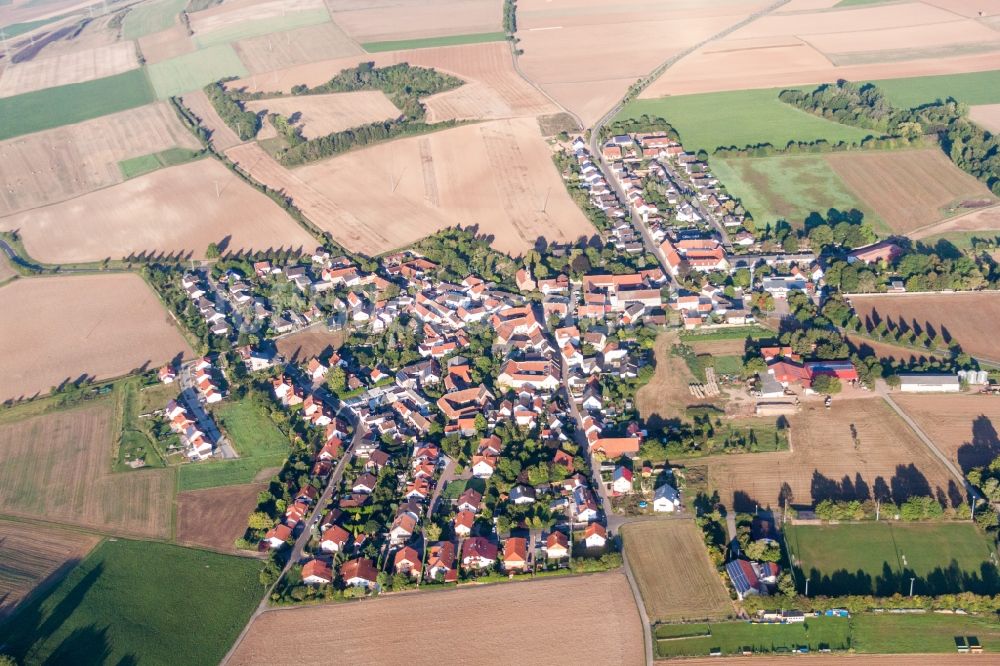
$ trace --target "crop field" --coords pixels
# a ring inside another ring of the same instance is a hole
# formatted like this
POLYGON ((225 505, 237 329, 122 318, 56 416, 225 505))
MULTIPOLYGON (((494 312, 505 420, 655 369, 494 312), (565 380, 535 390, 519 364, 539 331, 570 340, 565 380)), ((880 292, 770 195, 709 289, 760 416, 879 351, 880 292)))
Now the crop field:
POLYGON ((177 527, 176 540, 178 544, 203 547, 226 552, 233 552, 236 538, 242 537, 247 527, 247 518, 256 507, 258 494, 268 486, 262 483, 226 487, 179 493, 177 497, 177 527))
POLYGON ((506 33, 501 32, 492 32, 455 35, 417 39, 374 42, 362 43, 364 50, 371 53, 409 49, 426 48, 488 42, 506 41, 506 33))
POLYGON ((65 523, 118 534, 160 538, 169 537, 174 487, 174 474, 161 468, 111 474, 110 463, 112 448, 112 401, 102 400, 87 406, 0 424, 0 512, 10 515, 65 523))
POLYGON ((218 664, 249 618, 264 592, 257 578, 261 565, 257 560, 155 543, 120 540, 104 542, 50 592, 18 612, 4 628, 6 652, 25 664, 54 663, 178 663, 178 636, 184 636, 182 661, 187 664, 218 664))
POLYGON ((970 105, 983 105, 1000 103, 1000 69, 934 76, 912 77, 873 81, 881 88, 895 105, 910 108, 950 97, 970 105))
POLYGON ((919 524, 880 522, 855 524, 786 526, 784 532, 797 572, 797 584, 801 592, 808 578, 811 594, 826 595, 849 594, 875 594, 879 596, 909 593, 910 578, 914 578, 914 594, 940 595, 965 591, 994 595, 1000 588, 1000 575, 994 562, 996 551, 986 536, 971 522, 948 522, 919 524))
POLYGON ((984 104, 970 107, 969 117, 973 121, 994 134, 1000 133, 1000 104, 984 104))
MULTIPOLYGON (((35 22, 44 23, 57 20, 76 5, 80 4, 80 0, 45 0, 41 2, 37 0, 6 0, 0 4, 0 24, 10 28, 12 23, 35 22)), ((13 36, 13 32, 7 32, 8 36, 13 36)))
POLYGON ((914 331, 918 334, 925 331, 930 335, 941 334, 946 342, 957 341, 964 351, 974 356, 1000 361, 993 330, 1000 320, 1000 295, 986 293, 958 292, 941 294, 918 294, 879 296, 851 296, 851 302, 862 321, 870 320, 875 324, 884 320, 903 324, 904 329, 914 331))
POLYGON ((99 537, 72 531, 48 528, 33 524, 2 520, 0 524, 0 573, 0 621, 4 618, 29 594, 39 585, 59 575, 84 557, 100 541, 99 537))
POLYGON ((193 39, 200 49, 236 41, 324 23, 329 21, 329 13, 323 8, 295 10, 281 15, 269 18, 261 18, 258 9, 267 4, 252 7, 252 13, 238 22, 210 31, 197 31, 193 39))
POLYGON ((913 240, 920 240, 927 244, 932 244, 941 238, 952 242, 958 247, 965 249, 969 248, 973 237, 988 237, 998 235, 988 233, 1000 231, 1000 207, 994 206, 971 211, 907 234, 913 240))
POLYGON ((0 219, 0 230, 19 230, 26 249, 33 259, 49 263, 90 262, 141 254, 181 254, 203 257, 208 245, 213 242, 228 251, 315 247, 316 240, 266 196, 252 188, 214 159, 203 159, 183 165, 159 170, 71 200, 0 219))
POLYGON ((341 58, 361 53, 361 48, 352 40, 334 23, 327 22, 240 40, 233 44, 242 62, 250 73, 270 72, 312 62, 341 58))
POLYGON ((498 3, 487 0, 399 0, 362 6, 352 0, 325 0, 335 23, 339 24, 355 41, 368 43, 392 40, 413 40, 432 37, 494 32, 501 28, 501 9, 498 3))
POLYGON ((935 654, 924 661, 918 661, 918 654, 910 654, 899 660, 884 663, 882 658, 864 657, 867 661, 878 665, 919 663, 934 664, 960 664, 968 661, 969 655, 955 654, 955 636, 976 636, 987 653, 1000 652, 1000 623, 987 617, 934 614, 858 614, 851 618, 853 647, 859 653, 906 653, 935 654))
POLYGON ((845 211, 857 209, 865 213, 865 220, 880 227, 879 221, 870 208, 855 196, 823 155, 802 155, 755 158, 711 159, 711 168, 730 193, 738 198, 759 224, 773 224, 778 220, 786 220, 794 226, 801 226, 810 213, 817 212, 825 216, 830 207, 845 211))
POLYGON ((171 148, 166 150, 120 161, 119 167, 125 179, 133 178, 159 169, 186 163, 203 156, 203 152, 178 148, 171 148))
MULTIPOLYGON (((805 645, 813 652, 820 649, 845 650, 850 647, 851 623, 845 618, 821 617, 817 618, 809 617, 803 624, 752 624, 746 621, 708 624, 706 628, 711 635, 656 641, 657 654, 663 658, 708 655, 712 649, 720 649, 722 655, 742 655, 744 649, 748 647, 755 653, 787 652, 805 645)), ((675 628, 666 624, 663 628, 675 628)))
POLYGON ((855 196, 870 205, 880 219, 885 221, 894 233, 902 234, 930 225, 963 209, 995 202, 995 198, 985 185, 972 176, 958 169, 939 148, 915 150, 883 151, 836 153, 825 156, 828 163, 855 196))
POLYGON ((194 51, 196 47, 184 27, 179 22, 161 31, 141 37, 136 41, 146 64, 150 65, 162 62, 194 51))
POLYGON ((247 71, 231 46, 227 44, 221 44, 182 55, 149 65, 147 69, 149 77, 158 98, 163 99, 200 89, 210 83, 226 77, 247 75, 247 71))
POLYGON ((742 357, 746 350, 746 342, 745 338, 736 338, 725 340, 715 340, 699 341, 693 337, 689 343, 697 354, 710 354, 716 356, 734 355, 742 357))
POLYGON ((944 466, 886 405, 876 396, 854 399, 834 398, 831 409, 824 409, 821 403, 806 402, 800 413, 788 416, 791 451, 735 456, 722 455, 701 459, 689 466, 707 470, 709 486, 718 491, 724 505, 739 511, 753 511, 755 506, 777 508, 785 498, 791 505, 810 506, 823 499, 863 499, 887 492, 898 502, 914 495, 943 494, 949 503, 958 503, 964 496, 944 466))
POLYGON ((702 534, 693 521, 666 520, 636 523, 623 526, 622 535, 627 556, 651 623, 700 619, 719 619, 732 615, 733 609, 729 595, 717 571, 708 558, 702 534))
POLYGON ((10 341, 0 354, 0 401, 49 392, 51 387, 86 376, 104 379, 126 374, 137 368, 152 368, 178 356, 190 357, 193 353, 155 295, 139 276, 134 274, 108 274, 20 279, 0 288, 0 308, 5 314, 5 337, 10 341), (19 346, 12 341, 31 341, 19 346))
POLYGON ((918 425, 937 447, 957 464, 965 473, 975 467, 987 465, 1000 455, 1000 440, 997 429, 1000 425, 1000 398, 988 395, 917 395, 896 393, 892 398, 918 425))
POLYGON ((0 126, 0 140, 83 121, 147 104, 155 100, 154 93, 143 69, 135 69, 124 73, 83 83, 65 85, 15 96, 0 98, 0 116, 5 120, 0 126))
POLYGON ((740 148, 765 142, 782 148, 790 141, 812 141, 823 139, 834 143, 842 140, 858 142, 869 135, 869 131, 833 122, 812 115, 782 102, 777 97, 779 89, 766 90, 750 90, 671 97, 660 99, 639 99, 629 103, 619 114, 619 118, 637 117, 646 114, 665 118, 677 129, 686 150, 693 152, 703 149, 711 153, 715 148, 735 146, 740 148))
POLYGON ((65 200, 121 182, 123 177, 118 167, 119 161, 176 147, 191 150, 201 147, 193 135, 183 127, 170 107, 161 102, 78 123, 0 142, 0 216, 65 200))
POLYGON ((181 99, 182 104, 197 117, 206 128, 211 132, 210 139, 215 148, 220 151, 224 151, 241 143, 241 139, 220 117, 202 89, 185 94, 181 99))
POLYGON ((0 253, 0 284, 1 284, 14 277, 18 274, 8 257, 4 253, 0 253))
POLYGON ((286 459, 287 454, 272 454, 272 455, 226 460, 216 460, 182 465, 178 471, 178 490, 182 492, 195 491, 226 486, 243 485, 267 480, 280 470, 286 459))
POLYGON ((286 359, 292 362, 301 362, 323 354, 327 351, 339 349, 343 343, 346 335, 341 331, 328 332, 319 327, 314 327, 279 338, 275 341, 278 352, 286 359))
POLYGON ((256 619, 230 661, 234 666, 267 663, 301 663, 315 659, 316 646, 307 641, 276 641, 275 636, 287 635, 298 627, 310 627, 321 636, 335 630, 338 657, 348 663, 385 663, 404 662, 423 666, 444 663, 508 663, 512 636, 517 636, 517 651, 545 662, 584 663, 599 655, 601 661, 630 666, 643 663, 642 625, 624 574, 617 571, 583 576, 562 577, 419 594, 395 595, 359 604, 336 604, 275 611, 262 614, 256 619), (552 619, 566 612, 568 600, 572 600, 574 634, 586 640, 555 640, 552 619), (396 634, 409 637, 404 641, 371 641, 372 626, 392 626, 396 634), (476 640, 453 640, 456 626, 476 640), (484 609, 518 609, 514 612, 484 613, 484 609), (434 622, 427 622, 428 613, 433 613, 434 622))
POLYGON ((457 225, 474 226, 479 234, 490 236, 493 248, 517 255, 534 247, 536 240, 568 241, 593 235, 596 231, 570 198, 551 160, 550 153, 533 118, 523 118, 465 126, 377 145, 302 167, 289 173, 255 145, 237 146, 226 154, 259 181, 286 192, 312 222, 350 249, 372 255, 408 245, 440 229, 457 225))
POLYGON ((396 118, 400 115, 399 111, 382 91, 359 91, 354 92, 292 97, 283 97, 246 102, 246 108, 256 112, 277 113, 289 118, 296 113, 300 114, 303 137, 310 139, 366 124, 396 118))
POLYGON ((187 4, 187 0, 159 0, 131 7, 122 23, 122 34, 124 39, 129 40, 138 39, 170 28, 176 21, 178 16, 187 4))
POLYGON ((0 75, 0 97, 8 97, 52 87, 81 83, 116 75, 139 67, 134 46, 131 42, 120 42, 95 49, 73 51, 56 57, 40 58, 6 67, 0 75))

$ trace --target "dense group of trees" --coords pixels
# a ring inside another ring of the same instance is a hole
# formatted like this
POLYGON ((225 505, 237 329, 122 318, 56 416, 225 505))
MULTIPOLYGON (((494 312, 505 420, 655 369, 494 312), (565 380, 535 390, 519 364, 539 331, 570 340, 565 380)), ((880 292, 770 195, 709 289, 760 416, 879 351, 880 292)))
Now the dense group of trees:
POLYGON ((261 114, 245 109, 243 103, 225 88, 225 82, 232 80, 236 77, 231 77, 206 85, 204 90, 209 100, 223 121, 238 134, 241 140, 246 141, 254 139, 261 128, 261 114))
POLYGON ((480 277, 489 282, 494 282, 506 289, 516 291, 514 276, 518 267, 514 259, 491 248, 488 239, 477 237, 471 230, 458 228, 449 228, 420 240, 413 249, 429 260, 439 265, 439 274, 441 278, 448 281, 457 282, 472 274, 480 277))
POLYGON ((516 0, 504 0, 503 11, 503 28, 505 33, 509 36, 513 35, 517 31, 516 8, 516 0))

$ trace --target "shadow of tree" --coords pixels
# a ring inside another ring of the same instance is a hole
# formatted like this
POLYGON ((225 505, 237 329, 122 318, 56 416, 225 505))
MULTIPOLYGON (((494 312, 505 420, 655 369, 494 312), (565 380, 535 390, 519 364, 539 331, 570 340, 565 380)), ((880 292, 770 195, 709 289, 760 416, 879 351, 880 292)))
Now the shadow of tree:
POLYGON ((972 427, 972 437, 970 441, 962 445, 957 452, 958 463, 964 474, 974 468, 987 465, 1000 455, 1000 437, 988 416, 980 415, 973 420, 972 427))

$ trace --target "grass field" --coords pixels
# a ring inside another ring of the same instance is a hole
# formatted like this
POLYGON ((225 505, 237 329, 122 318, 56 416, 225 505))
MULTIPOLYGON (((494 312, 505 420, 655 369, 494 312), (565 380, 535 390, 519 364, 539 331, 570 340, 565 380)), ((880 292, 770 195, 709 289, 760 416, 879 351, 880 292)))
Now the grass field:
POLYGON ((247 458, 278 454, 287 455, 289 444, 288 439, 266 415, 260 413, 247 399, 240 401, 230 401, 219 406, 214 412, 220 424, 230 435, 240 456, 247 458))
POLYGON ((864 653, 954 653, 956 649, 954 640, 955 636, 976 636, 986 652, 1000 652, 1000 623, 985 617, 933 614, 865 614, 851 617, 852 643, 856 651, 864 653))
POLYGON ((714 367, 717 374, 740 374, 743 370, 743 362, 741 357, 725 355, 715 357, 715 363, 714 367))
POLYGON ((711 159, 711 168, 730 193, 740 200, 758 224, 772 224, 778 220, 786 220, 794 226, 801 226, 810 213, 815 212, 825 215, 830 208, 846 211, 857 209, 863 211, 866 220, 878 228, 884 226, 871 209, 851 193, 846 184, 831 167, 823 154, 812 155, 780 156, 757 158, 711 159))
POLYGON ((5 119, 0 125, 0 140, 74 123, 145 105, 155 100, 155 95, 145 72, 140 68, 117 75, 81 83, 54 87, 0 99, 0 118, 5 119))
MULTIPOLYGON (((11 39, 48 24, 65 18, 66 15, 59 15, 46 18, 3 26, 3 29, 6 39, 11 39)), ((0 2, 0 5, 9 3, 0 2)))
POLYGON ((750 338, 754 340, 766 339, 775 337, 775 332, 761 327, 751 326, 720 329, 707 332, 682 332, 680 335, 680 341, 686 343, 692 343, 741 339, 750 338))
POLYGON ((898 106, 909 108, 951 97, 970 105, 1000 103, 1000 69, 991 71, 881 80, 873 81, 876 85, 882 88, 892 103, 898 106))
POLYGON ((199 89, 210 83, 229 76, 243 76, 248 73, 235 51, 227 44, 221 44, 153 64, 148 66, 149 77, 158 98, 162 99, 199 89))
POLYGON ((416 39, 385 41, 364 43, 360 44, 364 50, 371 53, 390 51, 426 48, 478 43, 503 41, 507 38, 504 32, 481 33, 465 34, 416 39))
POLYGON ((645 114, 664 118, 676 128, 686 151, 693 152, 703 149, 711 152, 719 147, 742 147, 763 142, 782 147, 790 141, 811 141, 822 139, 832 142, 843 140, 858 142, 872 132, 821 119, 778 100, 779 89, 764 89, 689 95, 656 99, 639 99, 631 102, 618 114, 617 119, 637 117, 645 114))
POLYGON ((187 0, 160 0, 156 2, 136 5, 129 10, 122 23, 122 34, 124 39, 132 40, 170 28, 174 23, 178 15, 187 5, 187 0))
POLYGON ((16 613, 0 631, 5 637, 5 652, 12 654, 22 663, 127 664, 218 664, 248 619, 263 592, 258 580, 259 561, 162 544, 121 540, 104 542, 44 597, 38 599, 16 613), (184 638, 181 656, 178 640, 184 638))
MULTIPOLYGON (((756 653, 786 652, 801 646, 807 646, 814 652, 822 648, 834 650, 845 650, 850 647, 851 628, 849 619, 843 618, 811 617, 803 624, 753 624, 746 622, 731 622, 706 625, 711 636, 696 636, 664 640, 664 633, 674 634, 674 631, 660 631, 667 629, 673 630, 678 625, 658 627, 656 633, 656 647, 659 656, 665 658, 685 656, 708 656, 712 649, 720 649, 723 655, 740 655, 746 647, 756 653)), ((700 629, 705 625, 694 625, 700 629)), ((679 625, 686 628, 690 625, 679 625)))
POLYGON ((995 551, 972 523, 907 524, 879 522, 875 523, 786 527, 786 539, 801 574, 796 579, 801 588, 804 584, 803 575, 809 579, 810 594, 876 594, 880 596, 909 592, 910 578, 914 577, 914 594, 942 594, 963 591, 992 594, 1000 590, 1000 578, 989 556, 995 551))
POLYGON ((223 486, 248 484, 254 482, 262 471, 271 468, 280 468, 284 463, 287 455, 281 454, 232 460, 224 460, 182 465, 178 471, 178 488, 179 492, 198 490, 223 486))
POLYGON ((124 178, 129 179, 166 167, 187 163, 203 155, 202 151, 191 150, 183 148, 171 148, 166 150, 120 161, 118 164, 124 178))
POLYGON ((194 39, 199 48, 205 48, 230 43, 235 41, 302 27, 324 23, 330 20, 329 14, 325 8, 320 8, 289 13, 283 16, 241 21, 235 24, 207 32, 197 34, 194 39))

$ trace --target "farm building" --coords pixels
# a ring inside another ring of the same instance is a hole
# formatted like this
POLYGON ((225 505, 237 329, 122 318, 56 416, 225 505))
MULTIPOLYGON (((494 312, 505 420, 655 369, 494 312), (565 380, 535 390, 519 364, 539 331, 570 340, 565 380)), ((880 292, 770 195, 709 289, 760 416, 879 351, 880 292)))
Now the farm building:
POLYGON ((933 392, 958 392, 961 388, 958 375, 948 374, 900 374, 900 390, 904 392, 922 393, 933 392))
POLYGON ((780 572, 779 568, 776 564, 768 562, 761 563, 738 559, 725 564, 726 571, 740 600, 748 596, 755 595, 768 595, 772 586, 776 583, 777 577, 780 572))
POLYGON ((850 361, 843 360, 841 361, 827 361, 809 362, 804 365, 809 374, 811 380, 815 380, 816 377, 823 375, 834 377, 843 381, 856 381, 859 377, 856 369, 850 361))

